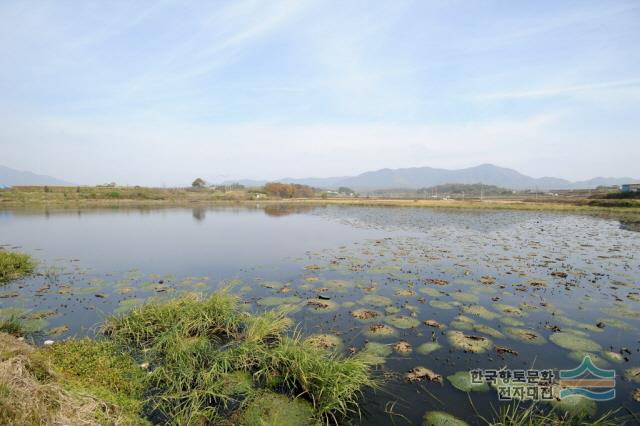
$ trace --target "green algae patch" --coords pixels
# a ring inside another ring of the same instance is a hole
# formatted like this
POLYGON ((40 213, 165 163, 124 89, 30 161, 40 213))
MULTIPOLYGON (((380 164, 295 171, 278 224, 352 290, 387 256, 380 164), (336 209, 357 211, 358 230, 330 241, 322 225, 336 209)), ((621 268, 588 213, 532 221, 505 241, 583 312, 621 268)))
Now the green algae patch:
POLYGON ((447 380, 451 383, 452 386, 464 392, 470 392, 474 391, 481 392, 488 391, 490 388, 487 383, 482 383, 478 384, 471 382, 470 371, 459 371, 452 375, 447 376, 447 380))
POLYGON ((416 327, 421 323, 417 319, 409 316, 397 315, 389 316, 384 317, 384 321, 393 326, 400 329, 407 329, 416 327))
POLYGON ((35 268, 35 262, 32 257, 27 254, 0 250, 0 284, 25 277, 33 272, 35 268))
POLYGON ((366 295, 361 298, 358 303, 367 305, 371 305, 379 307, 383 307, 389 305, 393 303, 391 299, 387 297, 378 295, 374 295, 370 294, 371 295, 366 295))
POLYGON ((308 402, 299 398, 294 399, 277 393, 267 391, 263 391, 256 395, 246 406, 242 412, 238 417, 238 424, 245 426, 262 426, 266 425, 295 426, 309 425, 316 424, 315 415, 312 405, 308 402))
POLYGON ((468 426, 468 423, 448 413, 441 411, 428 411, 423 417, 422 422, 422 426, 468 426))
POLYGON ((421 355, 427 355, 431 354, 431 353, 443 348, 444 347, 440 344, 436 342, 428 342, 420 345, 415 348, 415 352, 421 355))
POLYGON ((504 332, 506 335, 515 340, 530 344, 541 345, 546 343, 546 339, 541 335, 533 330, 513 327, 509 327, 504 330, 504 332))
POLYGON ((603 349, 598 343, 590 339, 567 332, 559 332, 557 333, 553 333, 549 338, 549 340, 560 347, 574 351, 599 352, 603 349))
POLYGON ((447 336, 448 340, 452 347, 466 352, 477 353, 482 353, 486 352, 491 348, 493 344, 491 340, 482 336, 467 334, 460 331, 448 331, 447 336))

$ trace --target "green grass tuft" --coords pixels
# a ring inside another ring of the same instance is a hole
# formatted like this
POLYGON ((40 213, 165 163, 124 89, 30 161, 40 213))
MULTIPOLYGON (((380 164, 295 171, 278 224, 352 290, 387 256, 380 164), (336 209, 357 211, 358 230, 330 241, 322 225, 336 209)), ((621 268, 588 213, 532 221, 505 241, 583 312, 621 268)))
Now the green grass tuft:
POLYGON ((141 306, 124 315, 116 316, 107 320, 102 331, 121 347, 131 348, 151 366, 145 381, 149 394, 150 410, 175 424, 195 424, 221 421, 233 412, 239 413, 253 400, 260 387, 271 387, 284 394, 305 399, 312 404, 314 418, 319 421, 338 423, 341 417, 358 412, 358 400, 364 387, 376 385, 370 376, 370 365, 361 359, 338 357, 304 343, 298 334, 290 338, 285 335, 292 322, 280 313, 270 312, 259 315, 252 315, 239 310, 236 299, 221 291, 204 300, 192 295, 168 302, 141 306))
POLYGON ((35 262, 29 255, 21 253, 2 251, 0 251, 0 283, 5 283, 9 281, 19 279, 32 273, 35 267, 35 262))

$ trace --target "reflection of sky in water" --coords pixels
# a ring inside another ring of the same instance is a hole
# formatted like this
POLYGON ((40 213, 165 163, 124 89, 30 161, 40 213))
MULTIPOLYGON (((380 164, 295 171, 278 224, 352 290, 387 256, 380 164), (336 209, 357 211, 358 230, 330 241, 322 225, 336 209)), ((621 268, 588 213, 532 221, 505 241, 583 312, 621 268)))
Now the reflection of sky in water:
MULTIPOLYGON (((253 309, 267 309, 256 302, 286 297, 297 302, 292 316, 305 333, 339 333, 347 346, 364 347, 366 326, 354 319, 349 312, 360 307, 382 312, 391 307, 406 317, 414 314, 420 325, 414 329, 402 329, 385 344, 404 339, 415 347, 436 338, 446 348, 429 356, 392 354, 384 365, 387 370, 402 373, 420 364, 446 375, 474 368, 525 368, 533 364, 541 368, 574 368, 576 363, 567 350, 551 343, 536 345, 513 338, 500 315, 489 318, 475 315, 472 308, 484 307, 496 316, 501 304, 523 309, 519 327, 534 331, 548 343, 551 333, 545 324, 582 331, 604 349, 630 348, 630 362, 612 366, 621 374, 626 367, 640 364, 638 356, 640 234, 620 228, 619 222, 584 216, 538 212, 444 210, 354 207, 294 208, 270 206, 264 209, 225 208, 96 210, 35 212, 0 212, 0 244, 20 247, 43 261, 42 272, 52 265, 60 267, 61 273, 35 277, 5 286, 1 291, 18 291, 21 297, 0 299, 0 307, 15 306, 38 311, 57 310, 59 315, 48 319, 49 326, 70 325, 72 334, 82 334, 115 309, 122 308, 121 301, 152 296, 169 297, 188 291, 209 291, 221 280, 239 279, 235 289, 253 309), (490 327, 505 336, 490 339, 518 352, 518 356, 497 357, 494 352, 471 354, 449 349, 446 336, 421 324, 429 318, 454 328, 456 316, 462 314, 473 320, 467 333, 482 334, 481 327, 490 327), (325 314, 317 312, 306 301, 317 296, 319 289, 342 307, 325 314), (391 306, 372 306, 361 301, 368 294, 390 298, 391 306), (594 324, 614 318, 630 326, 628 330, 611 326, 599 331, 594 324), (479 284, 482 276, 496 277, 494 285, 479 284), (443 287, 425 282, 428 278, 450 282, 443 287), (280 286, 263 287, 264 280, 280 281, 280 286), (66 285, 73 288, 73 294, 58 294, 66 285), (544 283, 538 287, 530 284, 532 280, 544 283), (555 272, 567 273, 566 277, 551 275, 555 272), (318 270, 303 267, 318 264, 318 270), (290 292, 279 292, 283 284, 290 292)), ((444 408, 417 385, 408 385, 399 380, 385 384, 386 392, 370 396, 365 408, 367 424, 388 424, 385 405, 394 398, 399 401, 395 409, 416 424, 426 409, 445 409, 469 420, 473 414, 468 406, 460 403, 461 394, 450 386, 428 386, 445 404, 444 408)), ((494 393, 473 394, 475 406, 485 415, 490 414, 489 404, 496 404, 494 393)), ((618 383, 619 401, 601 405, 601 409, 618 408, 615 404, 627 398, 633 386, 627 382, 618 383)))

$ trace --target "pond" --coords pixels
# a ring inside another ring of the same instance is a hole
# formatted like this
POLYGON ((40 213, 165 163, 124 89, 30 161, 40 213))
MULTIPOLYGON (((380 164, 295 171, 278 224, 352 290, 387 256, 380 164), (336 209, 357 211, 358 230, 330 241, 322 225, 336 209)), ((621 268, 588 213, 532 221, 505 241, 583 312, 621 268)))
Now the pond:
POLYGON ((208 293, 226 286, 241 298, 247 310, 283 309, 305 333, 335 335, 336 350, 346 353, 366 351, 379 355, 376 374, 383 382, 380 390, 365 393, 360 424, 421 423, 424 412, 438 409, 477 424, 477 413, 490 418, 500 405, 495 390, 465 392, 454 374, 476 369, 551 370, 576 368, 588 353, 598 367, 616 370, 616 398, 587 407, 601 412, 636 404, 631 395, 638 384, 623 377, 628 369, 640 366, 639 342, 640 316, 640 235, 616 221, 580 215, 534 212, 355 207, 292 207, 272 205, 252 208, 221 208, 0 210, 0 246, 29 253, 39 260, 38 275, 0 287, 0 317, 18 315, 26 319, 39 341, 91 334, 106 315, 125 311, 146 301, 172 298, 190 292, 208 293), (442 376, 442 382, 425 380, 407 382, 405 374, 420 365, 442 376))

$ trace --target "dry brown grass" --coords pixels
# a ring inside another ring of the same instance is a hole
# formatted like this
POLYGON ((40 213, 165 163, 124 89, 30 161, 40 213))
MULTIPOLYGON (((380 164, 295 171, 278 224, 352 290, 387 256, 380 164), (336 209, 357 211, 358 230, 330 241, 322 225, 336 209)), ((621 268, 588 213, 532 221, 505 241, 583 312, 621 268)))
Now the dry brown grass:
POLYGON ((0 425, 40 425, 126 425, 131 424, 130 420, 121 415, 117 407, 91 395, 66 389, 56 381, 56 375, 45 362, 34 356, 35 348, 5 333, 0 333, 0 425))

